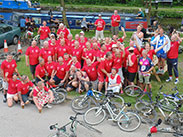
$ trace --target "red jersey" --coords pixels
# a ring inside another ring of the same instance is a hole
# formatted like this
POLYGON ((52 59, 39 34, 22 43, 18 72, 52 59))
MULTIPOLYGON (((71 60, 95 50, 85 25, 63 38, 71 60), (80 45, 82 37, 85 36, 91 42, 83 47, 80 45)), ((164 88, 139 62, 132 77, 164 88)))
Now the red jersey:
MULTIPOLYGON (((132 73, 136 73, 138 69, 138 63, 137 58, 135 54, 134 53, 131 57, 131 62, 132 60, 133 64, 132 66, 128 66, 128 72, 132 73)), ((128 62, 129 62, 129 61, 128 60, 128 62)))
POLYGON ((78 47, 83 49, 86 48, 86 42, 82 43, 80 41, 79 45, 80 43, 80 47, 78 47))
POLYGON ((57 58, 61 57, 59 56, 64 57, 65 52, 66 53, 69 53, 68 47, 66 46, 58 46, 56 50, 57 58))
MULTIPOLYGON (((156 55, 156 53, 154 49, 152 49, 148 51, 147 55, 152 61, 153 59, 153 55, 156 55)), ((142 48, 141 47, 140 53, 142 58, 142 54, 143 50, 146 50, 142 48)))
POLYGON ((53 59, 54 53, 54 52, 52 48, 47 48, 49 49, 42 48, 40 51, 40 52, 39 56, 44 59, 45 63, 48 61, 48 56, 51 56, 53 59))
POLYGON ((97 53, 97 57, 102 58, 104 58, 107 52, 108 51, 103 51, 99 50, 97 53))
POLYGON ((49 77, 51 77, 51 75, 53 71, 54 69, 55 71, 56 63, 54 62, 50 62, 52 63, 47 62, 45 65, 46 72, 47 72, 49 77))
POLYGON ((39 56, 40 50, 38 46, 34 47, 31 46, 27 48, 25 55, 29 56, 29 64, 32 65, 37 65, 39 62, 38 57, 39 59, 39 56))
POLYGON ((122 56, 123 56, 123 52, 121 52, 121 57, 118 57, 114 56, 113 63, 113 67, 118 69, 122 68, 122 66, 124 59, 122 56))
POLYGON ((76 48, 78 49, 74 48, 72 50, 72 56, 76 56, 78 61, 81 62, 83 51, 83 49, 81 48, 76 48))
POLYGON ((178 58, 178 53, 179 45, 180 45, 178 41, 174 41, 176 42, 171 42, 171 46, 170 49, 167 54, 167 58, 171 59, 175 59, 178 58))
POLYGON ((18 87, 19 82, 20 84, 20 80, 17 80, 13 81, 13 79, 9 78, 8 81, 8 89, 7 93, 10 94, 15 94, 19 91, 17 89, 18 87))
POLYGON ((107 51, 111 51, 112 49, 112 45, 110 44, 105 44, 106 48, 107 51))
POLYGON ((93 61, 94 55, 94 53, 92 49, 90 50, 85 49, 87 50, 85 51, 83 51, 83 56, 82 54, 83 57, 91 60, 92 61, 93 61))
POLYGON ((24 95, 28 93, 30 87, 33 87, 34 84, 30 81, 28 83, 24 84, 21 82, 18 84, 18 92, 21 92, 22 95, 24 95))
POLYGON ((4 74, 5 77, 5 73, 8 72, 8 74, 7 78, 12 78, 14 71, 15 73, 15 69, 17 66, 16 62, 17 61, 13 60, 10 62, 9 62, 6 60, 4 60, 1 65, 1 69, 3 70, 4 74))
POLYGON ((67 71, 69 70, 68 66, 65 64, 63 63, 61 66, 58 62, 56 65, 56 71, 57 71, 56 75, 58 78, 63 80, 67 71))
POLYGON ((113 65, 113 59, 109 60, 105 59, 104 61, 101 61, 100 65, 98 67, 98 71, 99 73, 103 73, 101 70, 103 69, 107 71, 107 73, 110 73, 113 65))
MULTIPOLYGON (((41 90, 37 86, 36 89, 33 90, 33 95, 34 97, 37 97, 38 92, 41 90), (37 90, 36 90, 37 89, 37 90)), ((46 86, 44 86, 44 91, 48 92, 49 90, 46 86)))
POLYGON ((71 65, 73 65, 78 69, 81 69, 81 65, 80 62, 76 62, 78 63, 73 64, 75 63, 71 63, 71 64, 69 67, 69 69, 71 65))
POLYGON ((40 40, 43 40, 49 37, 50 30, 49 27, 45 26, 46 27, 42 26, 41 26, 38 31, 40 31, 40 40))
POLYGON ((112 27, 116 27, 119 26, 119 22, 114 21, 116 20, 120 20, 120 16, 118 15, 112 15, 111 17, 111 21, 112 27))
POLYGON ((36 66, 35 75, 37 78, 38 74, 41 78, 45 76, 46 73, 45 66, 41 66, 40 64, 36 66))
POLYGON ((58 45, 55 41, 55 44, 51 43, 49 43, 49 48, 53 50, 54 54, 55 55, 57 47, 58 47, 58 45))
MULTIPOLYGON (((115 84, 120 84, 121 82, 121 77, 117 74, 115 75, 118 75, 116 79, 116 81, 117 83, 115 84)), ((110 77, 112 80, 116 77, 115 76, 110 75, 110 77)), ((109 82, 109 77, 106 77, 106 82, 109 82)))
POLYGON ((95 25, 97 25, 96 29, 97 31, 101 31, 104 30, 104 27, 106 23, 105 22, 103 19, 98 19, 95 21, 95 25))
POLYGON ((66 40, 69 33, 68 29, 66 28, 62 29, 58 29, 57 34, 60 34, 61 31, 64 35, 64 38, 66 38, 66 40))

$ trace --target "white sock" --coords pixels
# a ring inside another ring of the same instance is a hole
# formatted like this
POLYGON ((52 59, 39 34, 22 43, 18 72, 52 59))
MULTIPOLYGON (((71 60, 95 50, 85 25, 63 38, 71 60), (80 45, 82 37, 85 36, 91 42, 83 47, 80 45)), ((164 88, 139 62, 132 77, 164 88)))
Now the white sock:
POLYGON ((175 79, 178 80, 178 78, 175 79))
POLYGON ((169 79, 173 80, 172 79, 172 75, 171 78, 169 75, 169 79))

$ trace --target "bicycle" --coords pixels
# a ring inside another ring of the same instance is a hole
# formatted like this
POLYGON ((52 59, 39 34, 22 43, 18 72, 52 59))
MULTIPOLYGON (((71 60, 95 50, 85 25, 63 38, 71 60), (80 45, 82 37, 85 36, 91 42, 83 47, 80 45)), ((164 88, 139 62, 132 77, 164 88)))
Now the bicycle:
POLYGON ((151 137, 152 135, 152 134, 160 132, 161 133, 168 133, 173 135, 174 136, 179 137, 183 136, 183 133, 175 131, 172 131, 172 128, 157 128, 162 122, 162 121, 160 118, 157 123, 153 126, 150 128, 150 133, 148 133, 147 137, 151 137))
POLYGON ((53 125, 50 126, 50 130, 51 130, 55 129, 56 131, 56 133, 54 133, 48 136, 49 137, 77 137, 76 133, 76 129, 78 124, 92 131, 96 132, 100 134, 102 134, 102 132, 100 130, 96 129, 95 128, 91 126, 86 124, 82 121, 77 120, 77 116, 80 115, 84 115, 81 113, 76 113, 76 115, 74 116, 72 116, 68 119, 70 119, 70 122, 59 128, 57 123, 53 125), (72 133, 68 133, 66 128, 68 125, 72 125, 70 127, 70 132, 72 133))
POLYGON ((117 122, 118 127, 122 130, 127 132, 131 132, 134 131, 140 127, 141 123, 141 118, 136 113, 132 112, 126 112, 124 111, 128 105, 129 108, 131 105, 130 103, 126 103, 120 111, 121 112, 115 113, 114 108, 115 106, 112 104, 111 103, 109 98, 114 96, 112 95, 114 94, 108 93, 104 99, 100 106, 94 107, 93 107, 89 109, 85 112, 84 117, 83 117, 85 122, 90 125, 97 125, 101 123, 105 120, 107 114, 108 112, 110 117, 111 117, 110 121, 117 122))

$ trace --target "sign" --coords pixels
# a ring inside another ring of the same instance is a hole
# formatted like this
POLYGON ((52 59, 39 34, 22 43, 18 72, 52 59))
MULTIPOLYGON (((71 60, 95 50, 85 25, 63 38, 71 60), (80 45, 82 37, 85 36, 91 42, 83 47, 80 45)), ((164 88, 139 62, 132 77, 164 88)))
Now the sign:
POLYGON ((142 24, 145 29, 147 29, 148 26, 147 21, 126 21, 125 24, 125 28, 128 29, 136 29, 139 24, 142 24))

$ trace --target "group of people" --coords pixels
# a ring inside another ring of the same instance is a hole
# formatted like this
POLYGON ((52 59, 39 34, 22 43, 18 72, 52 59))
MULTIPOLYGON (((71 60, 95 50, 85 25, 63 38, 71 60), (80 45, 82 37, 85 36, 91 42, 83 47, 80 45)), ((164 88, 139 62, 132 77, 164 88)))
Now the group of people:
MULTIPOLYGON (((121 27, 123 35, 122 37, 118 37, 120 16, 117 16, 117 11, 115 10, 114 14, 111 18, 113 38, 105 37, 98 38, 98 37, 86 38, 84 32, 82 32, 73 36, 65 26, 61 23, 56 33, 51 33, 50 28, 46 25, 46 21, 43 22, 43 26, 40 26, 38 33, 40 36, 40 41, 43 48, 38 48, 36 41, 32 41, 32 44, 27 49, 25 55, 27 68, 29 65, 33 80, 34 78, 36 82, 34 85, 26 75, 20 76, 18 72, 16 62, 13 60, 11 55, 8 55, 6 60, 2 63, 1 68, 3 75, 4 81, 3 85, 4 89, 4 102, 7 102, 10 107, 13 105, 13 99, 16 103, 19 99, 22 107, 29 103, 30 98, 33 97, 33 100, 39 111, 41 112, 43 106, 50 107, 49 103, 51 103, 54 99, 53 93, 49 88, 45 86, 46 81, 53 86, 63 83, 67 91, 75 91, 79 93, 89 90, 90 86, 94 89, 100 91, 105 90, 106 93, 109 89, 116 93, 123 93, 123 87, 129 85, 133 85, 135 78, 143 90, 151 92, 151 84, 150 80, 151 72, 154 68, 153 59, 156 54, 158 58, 158 72, 156 73, 162 74, 167 60, 169 78, 165 81, 169 82, 172 81, 172 68, 176 77, 175 84, 179 83, 178 76, 178 49, 182 40, 179 35, 175 32, 172 33, 171 39, 166 35, 165 35, 162 27, 158 27, 154 32, 152 37, 147 42, 143 42, 144 38, 143 25, 141 24, 137 26, 137 30, 131 37, 129 44, 125 46, 123 42, 126 37, 125 29, 121 27)), ((95 23, 97 27, 101 28, 101 24, 104 25, 101 15, 99 15, 99 19, 95 23)), ((101 35, 100 29, 96 30, 96 35, 101 35)))

